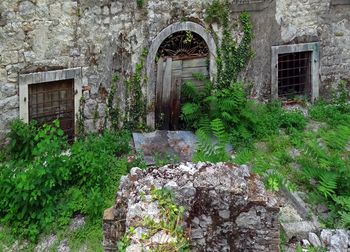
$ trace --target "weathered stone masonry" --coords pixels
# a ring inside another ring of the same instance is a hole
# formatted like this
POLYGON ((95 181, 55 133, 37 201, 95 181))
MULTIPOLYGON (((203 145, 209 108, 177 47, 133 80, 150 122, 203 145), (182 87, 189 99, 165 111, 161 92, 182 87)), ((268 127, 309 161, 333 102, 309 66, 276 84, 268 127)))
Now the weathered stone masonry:
MULTIPOLYGON (((106 108, 106 94, 109 90, 113 73, 126 78, 131 74, 144 48, 150 48, 154 39, 164 29, 175 22, 191 21, 201 25, 206 29, 211 27, 204 22, 206 6, 212 1, 188 0, 172 1, 148 0, 143 8, 137 8, 136 1, 88 0, 81 1, 67 0, 1 0, 0 6, 0 139, 8 130, 10 121, 19 117, 19 76, 23 74, 81 67, 81 85, 84 89, 85 106, 84 111, 86 131, 95 131, 103 125, 106 108)), ((271 46, 320 41, 320 95, 326 95, 328 90, 341 79, 350 80, 350 5, 346 1, 332 0, 298 0, 294 1, 274 0, 262 0, 261 3, 239 5, 232 3, 232 20, 237 19, 238 11, 246 8, 251 9, 255 37, 253 41, 254 56, 242 77, 253 83, 252 94, 258 98, 269 98, 271 78, 271 46)), ((118 83, 118 97, 124 99, 123 77, 118 83)), ((153 101, 148 101, 149 108, 153 101)), ((143 87, 146 94, 147 87, 143 87)))
POLYGON ((162 244, 173 241, 177 237, 173 237, 164 230, 154 233, 151 226, 145 225, 144 219, 149 218, 158 223, 165 217, 161 215, 158 202, 152 198, 152 189, 168 189, 174 193, 176 203, 185 208, 184 223, 178 224, 184 226, 190 239, 191 251, 279 251, 279 231, 278 216, 279 210, 276 199, 270 194, 266 192, 262 183, 257 176, 251 175, 247 166, 236 167, 228 164, 186 163, 175 165, 169 165, 158 168, 153 168, 143 171, 138 168, 133 168, 128 176, 121 178, 121 184, 116 199, 115 205, 105 211, 103 224, 104 234, 103 244, 105 251, 117 251, 117 243, 123 236, 125 232, 132 226, 135 230, 135 234, 130 235, 130 243, 126 251, 151 251, 152 245, 156 247, 162 244), (142 239, 143 235, 150 239, 142 239))

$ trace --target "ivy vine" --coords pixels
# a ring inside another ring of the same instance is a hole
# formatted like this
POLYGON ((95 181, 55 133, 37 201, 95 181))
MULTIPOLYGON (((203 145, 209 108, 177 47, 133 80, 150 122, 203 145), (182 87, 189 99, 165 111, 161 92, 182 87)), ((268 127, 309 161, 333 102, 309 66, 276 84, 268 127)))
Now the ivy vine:
POLYGON ((243 29, 243 36, 239 46, 233 37, 230 24, 229 1, 224 1, 216 0, 208 7, 206 21, 210 23, 219 23, 223 28, 223 34, 221 43, 217 50, 217 74, 218 78, 217 83, 217 87, 220 89, 229 87, 233 83, 237 82, 239 73, 243 70, 253 55, 253 52, 251 46, 251 42, 253 37, 252 26, 249 13, 243 12, 240 14, 239 19, 243 29))
POLYGON ((79 138, 83 138, 85 135, 85 116, 84 112, 85 102, 86 102, 84 96, 82 96, 79 101, 79 113, 77 115, 77 119, 76 117, 77 123, 77 137, 79 138))
POLYGON ((145 60, 146 56, 147 58, 148 50, 145 49, 142 53, 140 62, 136 64, 136 69, 134 74, 130 78, 130 79, 125 81, 126 89, 126 106, 124 126, 129 129, 136 130, 145 130, 146 126, 146 99, 143 94, 142 89, 146 80, 146 79, 143 75, 145 60))
POLYGON ((118 130, 120 126, 120 114, 119 104, 120 100, 118 98, 117 103, 116 107, 114 104, 115 97, 117 90, 117 82, 119 79, 119 75, 115 74, 112 78, 112 82, 110 91, 107 100, 107 115, 106 119, 104 123, 104 127, 106 128, 107 120, 108 117, 110 121, 112 129, 114 130, 118 130))
MULTIPOLYGON (((116 98, 117 90, 117 83, 120 79, 118 75, 114 75, 112 79, 112 83, 110 91, 108 96, 107 103, 107 116, 111 123, 112 129, 119 130, 122 124, 125 129, 142 131, 146 129, 146 99, 143 94, 142 89, 146 80, 144 76, 144 67, 145 59, 149 51, 145 50, 142 53, 140 62, 136 64, 136 69, 129 79, 125 80, 125 89, 124 98, 125 110, 123 114, 120 110, 120 104, 121 100, 118 98, 116 98), (115 103, 115 98, 117 100, 115 103)), ((106 126, 107 121, 106 119, 105 126, 106 126)))

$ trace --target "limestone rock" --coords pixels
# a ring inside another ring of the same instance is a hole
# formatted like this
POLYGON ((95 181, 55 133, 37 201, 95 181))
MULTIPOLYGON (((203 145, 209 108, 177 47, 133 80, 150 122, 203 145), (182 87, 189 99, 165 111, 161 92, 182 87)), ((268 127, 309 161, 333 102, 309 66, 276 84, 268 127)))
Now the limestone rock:
MULTIPOLYGON (((131 226, 135 229, 128 251, 148 251, 147 245, 143 244, 142 236, 147 230, 142 221, 147 217, 157 222, 164 220, 159 209, 158 202, 152 199, 151 190, 165 188, 169 189, 174 193, 176 204, 185 208, 184 223, 179 223, 188 231, 192 251, 205 251, 209 248, 213 251, 237 251, 243 248, 248 251, 278 251, 279 235, 278 214, 279 210, 273 197, 265 191, 263 184, 257 177, 250 174, 247 166, 237 167, 233 165, 221 163, 217 164, 201 163, 196 164, 188 163, 182 163, 178 165, 168 165, 158 169, 152 168, 145 171, 134 167, 128 176, 122 178, 120 184, 115 206, 111 209, 106 210, 104 224, 104 244, 105 251, 115 251, 117 242, 131 226), (114 214, 114 219, 109 218, 114 214)), ((172 237, 168 232, 159 231, 150 237, 149 242, 153 244, 163 244, 176 242, 176 237, 172 237)))
POLYGON ((312 246, 316 247, 320 247, 322 246, 321 242, 319 238, 315 233, 311 232, 310 231, 308 238, 308 239, 310 242, 312 246))
POLYGON ((323 245, 327 248, 328 251, 333 252, 346 252, 348 251, 349 243, 349 236, 348 231, 341 229, 331 230, 333 229, 324 229, 326 230, 322 230, 320 237, 323 245))
POLYGON ((307 239, 310 232, 314 232, 318 229, 312 224, 314 223, 307 221, 299 221, 301 222, 281 223, 281 225, 286 234, 287 239, 289 240, 293 238, 297 238, 298 240, 307 239))
POLYGON ((332 236, 330 240, 330 251, 333 252, 347 252, 348 250, 348 236, 346 231, 344 230, 336 230, 334 234, 332 236))

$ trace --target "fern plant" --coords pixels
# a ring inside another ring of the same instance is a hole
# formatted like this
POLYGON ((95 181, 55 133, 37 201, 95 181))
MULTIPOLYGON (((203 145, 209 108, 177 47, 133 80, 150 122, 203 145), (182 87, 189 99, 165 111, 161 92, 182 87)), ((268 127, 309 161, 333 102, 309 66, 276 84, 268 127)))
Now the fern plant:
POLYGON ((350 227, 350 199, 349 195, 350 189, 350 157, 349 152, 344 149, 350 140, 350 126, 340 125, 334 128, 323 128, 318 135, 314 135, 310 141, 304 144, 303 156, 299 159, 299 163, 302 167, 301 172, 301 177, 306 184, 314 199, 318 202, 325 202, 328 206, 332 213, 332 223, 338 222, 346 227, 350 227))
POLYGON ((196 133, 198 139, 197 146, 197 150, 194 157, 194 162, 203 161, 207 161, 215 163, 225 161, 229 161, 230 157, 226 150, 226 147, 228 143, 228 139, 223 122, 217 118, 210 122, 210 128, 202 128, 198 129, 196 133), (207 129, 210 129, 210 133, 208 133, 207 129))

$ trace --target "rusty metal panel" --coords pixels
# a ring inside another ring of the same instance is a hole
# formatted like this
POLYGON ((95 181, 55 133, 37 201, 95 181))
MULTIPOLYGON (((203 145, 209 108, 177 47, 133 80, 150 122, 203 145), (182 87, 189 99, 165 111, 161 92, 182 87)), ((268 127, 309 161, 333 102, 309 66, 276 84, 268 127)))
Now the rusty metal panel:
POLYGON ((58 81, 46 83, 35 84, 29 85, 29 120, 33 120, 37 121, 39 125, 48 124, 57 119, 61 120, 60 121, 61 127, 67 136, 69 140, 74 140, 74 117, 75 113, 74 108, 74 80, 64 80, 62 81, 58 81))

